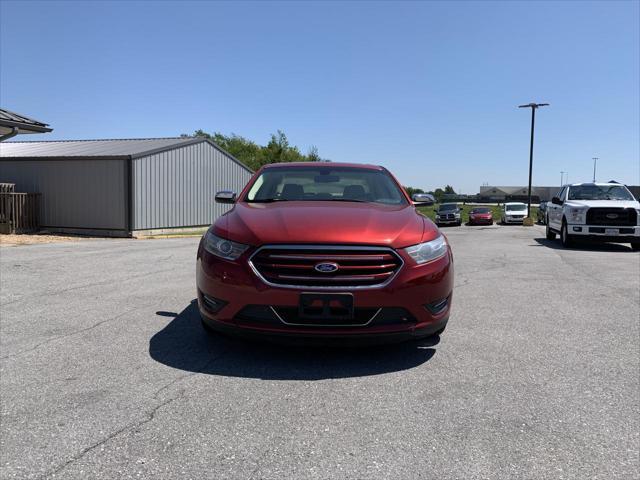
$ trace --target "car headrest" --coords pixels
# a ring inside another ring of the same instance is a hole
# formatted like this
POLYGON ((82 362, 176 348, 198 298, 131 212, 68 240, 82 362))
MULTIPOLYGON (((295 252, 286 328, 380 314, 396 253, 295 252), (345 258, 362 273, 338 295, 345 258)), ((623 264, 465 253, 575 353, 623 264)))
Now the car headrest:
POLYGON ((291 200, 299 200, 303 198, 304 193, 303 186, 296 184, 285 184, 280 195, 280 198, 291 200))
POLYGON ((366 195, 363 185, 347 185, 344 189, 343 194, 343 198, 354 199, 360 199, 365 197, 366 195))

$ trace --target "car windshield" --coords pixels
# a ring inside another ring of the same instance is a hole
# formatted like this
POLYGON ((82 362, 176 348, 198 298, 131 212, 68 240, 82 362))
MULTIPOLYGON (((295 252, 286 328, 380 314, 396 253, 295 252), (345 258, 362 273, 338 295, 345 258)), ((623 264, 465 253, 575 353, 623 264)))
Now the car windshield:
POLYGON ((524 204, 515 204, 513 205, 506 205, 505 209, 507 210, 505 211, 522 211, 526 210, 526 205, 524 204))
POLYGON ((443 204, 442 206, 441 204, 438 210, 439 211, 452 211, 457 209, 457 204, 443 204))
POLYGON ((252 185, 244 200, 251 203, 264 203, 280 201, 325 201, 368 202, 393 205, 403 205, 407 202, 398 185, 386 171, 366 168, 322 166, 303 166, 295 167, 287 167, 267 168, 258 177, 252 185))
POLYGON ((634 198, 630 192, 622 185, 581 185, 577 186, 573 186, 569 188, 568 199, 571 200, 620 200, 633 201, 634 198))
POLYGON ((483 214, 490 213, 490 209, 488 208, 474 208, 471 212, 471 213, 478 214, 483 214))

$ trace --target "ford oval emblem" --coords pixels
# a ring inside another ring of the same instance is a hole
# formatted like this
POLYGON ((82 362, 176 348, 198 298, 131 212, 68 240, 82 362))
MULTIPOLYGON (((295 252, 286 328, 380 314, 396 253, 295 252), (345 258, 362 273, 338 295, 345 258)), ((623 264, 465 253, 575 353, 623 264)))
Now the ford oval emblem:
POLYGON ((618 214, 612 213, 608 213, 607 215, 606 213, 606 218, 610 219, 614 219, 618 218, 618 214))
POLYGON ((326 262, 322 262, 324 263, 319 263, 314 266, 314 269, 319 272, 324 273, 331 273, 337 271, 339 267, 338 264, 334 263, 326 262))

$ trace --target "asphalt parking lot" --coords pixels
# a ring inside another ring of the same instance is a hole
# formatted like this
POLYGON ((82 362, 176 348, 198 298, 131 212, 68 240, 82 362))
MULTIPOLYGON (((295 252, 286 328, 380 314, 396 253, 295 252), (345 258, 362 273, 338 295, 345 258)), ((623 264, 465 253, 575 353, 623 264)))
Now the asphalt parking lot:
POLYGON ((363 478, 523 478, 586 479, 637 478, 640 467, 640 254, 618 245, 563 250, 559 243, 544 240, 544 227, 465 227, 444 229, 454 248, 456 275, 453 314, 441 341, 354 350, 307 349, 251 344, 208 335, 202 330, 194 304, 194 262, 197 239, 141 240, 104 240, 1 248, 0 252, 1 352, 1 478, 12 478, 244 478, 292 479, 363 478))

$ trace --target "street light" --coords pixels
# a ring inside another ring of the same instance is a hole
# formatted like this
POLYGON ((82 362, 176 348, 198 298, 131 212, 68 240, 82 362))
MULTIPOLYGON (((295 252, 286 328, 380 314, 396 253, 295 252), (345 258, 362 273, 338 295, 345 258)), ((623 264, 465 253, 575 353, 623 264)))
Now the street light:
POLYGON ((529 175, 528 192, 528 197, 527 218, 531 218, 530 212, 531 204, 531 197, 532 175, 533 152, 534 138, 535 112, 539 107, 548 106, 548 103, 531 103, 526 105, 520 105, 519 108, 531 108, 531 127, 530 150, 529 175))
POLYGON ((597 160, 600 158, 598 157, 593 157, 592 160, 594 161, 593 174, 593 183, 597 182, 596 181, 596 168, 597 160))
POLYGON ((562 171, 560 172, 561 174, 561 178, 560 187, 562 187, 563 186, 564 174, 566 172, 562 171))

